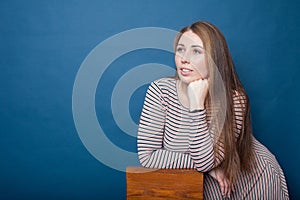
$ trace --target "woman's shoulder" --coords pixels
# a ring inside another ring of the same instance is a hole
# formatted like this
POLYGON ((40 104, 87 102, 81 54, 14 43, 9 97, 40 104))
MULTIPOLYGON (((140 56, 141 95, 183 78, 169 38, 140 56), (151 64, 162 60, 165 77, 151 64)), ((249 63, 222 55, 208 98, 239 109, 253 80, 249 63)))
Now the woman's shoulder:
POLYGON ((233 95, 232 93, 233 101, 234 105, 239 106, 245 107, 249 102, 248 96, 247 95, 245 91, 241 90, 237 91, 239 90, 233 90, 233 95))
POLYGON ((163 77, 165 78, 161 78, 154 81, 153 82, 157 84, 160 84, 173 83, 176 81, 175 77, 163 77))
POLYGON ((236 90, 232 90, 232 95, 234 99, 237 98, 244 99, 244 101, 247 97, 247 95, 245 91, 241 90, 240 90, 234 89, 236 90))
POLYGON ((168 88, 172 88, 176 86, 176 78, 174 77, 164 77, 166 78, 161 78, 156 80, 151 83, 152 86, 153 84, 162 89, 168 88))
POLYGON ((153 92, 163 94, 163 95, 174 94, 176 93, 176 78, 174 77, 164 77, 166 78, 161 78, 156 80, 152 82, 151 83, 148 89, 149 90, 153 92))

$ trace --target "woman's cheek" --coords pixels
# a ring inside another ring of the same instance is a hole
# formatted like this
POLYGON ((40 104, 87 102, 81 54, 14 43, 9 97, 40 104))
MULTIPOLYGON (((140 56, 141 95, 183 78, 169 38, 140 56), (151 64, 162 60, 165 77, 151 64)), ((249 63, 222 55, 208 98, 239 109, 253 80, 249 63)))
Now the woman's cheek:
POLYGON ((209 75, 208 68, 206 65, 207 64, 203 61, 199 61, 201 62, 195 63, 194 67, 195 65, 195 70, 200 74, 201 78, 208 78, 209 75))

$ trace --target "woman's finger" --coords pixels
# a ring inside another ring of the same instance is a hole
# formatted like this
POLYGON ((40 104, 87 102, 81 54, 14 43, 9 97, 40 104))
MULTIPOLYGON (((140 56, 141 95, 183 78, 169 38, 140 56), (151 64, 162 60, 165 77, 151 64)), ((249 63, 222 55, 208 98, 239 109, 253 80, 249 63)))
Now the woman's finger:
POLYGON ((221 180, 220 178, 219 182, 221 190, 221 194, 224 195, 225 195, 225 187, 224 180, 221 180))
POLYGON ((224 182, 224 195, 228 197, 228 186, 227 179, 225 179, 224 182))

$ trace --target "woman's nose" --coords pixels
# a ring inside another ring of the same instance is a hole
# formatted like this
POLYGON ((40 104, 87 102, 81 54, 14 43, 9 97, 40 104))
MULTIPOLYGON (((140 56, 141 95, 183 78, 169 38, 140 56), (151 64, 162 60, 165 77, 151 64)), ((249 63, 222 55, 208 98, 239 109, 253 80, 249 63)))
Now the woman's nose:
POLYGON ((184 52, 184 53, 181 58, 181 62, 184 63, 190 63, 190 56, 188 51, 184 52))

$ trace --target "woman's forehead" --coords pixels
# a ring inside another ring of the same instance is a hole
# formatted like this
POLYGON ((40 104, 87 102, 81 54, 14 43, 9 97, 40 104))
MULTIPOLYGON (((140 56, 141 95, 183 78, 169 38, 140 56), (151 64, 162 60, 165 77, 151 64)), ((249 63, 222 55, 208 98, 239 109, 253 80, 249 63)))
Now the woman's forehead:
POLYGON ((185 32, 181 35, 181 36, 178 42, 178 44, 180 44, 186 46, 198 45, 202 47, 203 47, 203 43, 200 37, 196 34, 190 30, 185 32))

